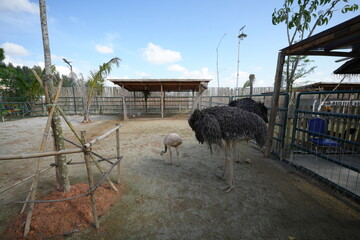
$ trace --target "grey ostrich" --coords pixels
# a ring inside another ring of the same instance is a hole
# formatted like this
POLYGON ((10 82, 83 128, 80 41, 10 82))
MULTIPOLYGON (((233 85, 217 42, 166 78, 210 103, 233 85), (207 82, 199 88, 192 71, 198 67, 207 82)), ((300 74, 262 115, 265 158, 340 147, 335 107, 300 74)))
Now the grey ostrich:
POLYGON ((218 188, 222 190, 228 192, 234 188, 235 184, 233 170, 233 160, 230 155, 231 151, 239 141, 246 140, 255 139, 258 145, 262 147, 265 143, 267 130, 266 124, 261 117, 254 113, 245 111, 235 107, 227 106, 222 106, 212 107, 201 110, 198 109, 194 110, 199 97, 203 91, 200 92, 194 104, 188 122, 190 126, 195 133, 195 137, 201 144, 205 143, 209 146, 211 153, 213 145, 219 146, 225 152, 225 167, 224 178, 226 179, 227 185, 218 188))
POLYGON ((256 113, 258 115, 266 122, 264 123, 268 123, 268 119, 267 114, 268 114, 268 110, 264 104, 264 103, 254 101, 253 99, 249 98, 244 98, 242 99, 238 99, 231 102, 227 105, 234 107, 237 107, 245 111, 256 113))
POLYGON ((172 156, 171 147, 175 148, 177 153, 177 166, 179 166, 179 153, 178 148, 182 143, 182 139, 178 134, 174 133, 169 133, 171 134, 166 135, 163 142, 164 142, 165 150, 160 152, 161 157, 162 156, 167 152, 167 148, 169 148, 170 156, 170 164, 172 164, 172 156))

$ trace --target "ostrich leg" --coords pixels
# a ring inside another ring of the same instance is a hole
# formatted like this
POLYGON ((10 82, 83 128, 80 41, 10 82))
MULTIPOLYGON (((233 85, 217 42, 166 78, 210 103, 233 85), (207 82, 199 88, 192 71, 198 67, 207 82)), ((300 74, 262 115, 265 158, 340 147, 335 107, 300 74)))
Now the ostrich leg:
POLYGON ((178 147, 175 147, 177 154, 177 162, 176 166, 180 166, 179 158, 179 154, 178 147))
POLYGON ((231 157, 230 146, 232 146, 228 143, 227 143, 224 150, 226 159, 225 166, 224 176, 228 185, 222 186, 218 188, 223 191, 229 192, 234 188, 235 184, 233 170, 233 160, 231 157))
POLYGON ((172 165, 172 154, 171 147, 169 147, 170 157, 170 165, 172 165))

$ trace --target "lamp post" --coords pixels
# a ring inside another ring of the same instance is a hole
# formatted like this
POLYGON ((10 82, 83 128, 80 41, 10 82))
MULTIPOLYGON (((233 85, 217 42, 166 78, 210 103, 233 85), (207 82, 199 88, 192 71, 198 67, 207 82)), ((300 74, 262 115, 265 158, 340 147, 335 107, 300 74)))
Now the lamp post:
POLYGON ((236 86, 236 90, 238 90, 239 76, 239 66, 240 58, 239 60, 240 52, 240 44, 241 40, 242 40, 247 37, 247 34, 243 33, 243 29, 245 28, 245 24, 241 29, 240 27, 238 38, 238 53, 237 70, 237 75, 236 86))
POLYGON ((68 59, 63 58, 63 61, 69 66, 70 70, 70 77, 72 81, 72 87, 73 97, 73 101, 75 113, 76 116, 77 113, 76 102, 75 98, 74 83, 73 72, 72 68, 71 61, 66 60, 68 59))

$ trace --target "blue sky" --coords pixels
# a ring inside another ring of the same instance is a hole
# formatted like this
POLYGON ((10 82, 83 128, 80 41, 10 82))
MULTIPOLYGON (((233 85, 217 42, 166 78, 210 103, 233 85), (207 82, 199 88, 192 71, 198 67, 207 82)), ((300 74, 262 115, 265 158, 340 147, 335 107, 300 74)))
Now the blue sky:
MULTIPOLYGON (((106 0, 101 1, 47 0, 47 13, 52 62, 61 74, 69 74, 69 70, 61 58, 70 60, 76 73, 81 73, 86 78, 91 70, 97 70, 98 66, 114 57, 122 58, 121 66, 113 70, 109 77, 116 78, 211 78, 210 88, 217 86, 216 49, 223 35, 226 34, 219 47, 219 82, 221 87, 235 87, 236 83, 239 29, 246 24, 244 31, 248 36, 240 43, 239 88, 248 78, 249 74, 256 74, 255 86, 273 86, 278 51, 287 46, 285 25, 274 26, 271 22, 271 16, 274 9, 282 6, 284 0, 260 0, 256 1, 224 0, 106 0)), ((38 1, 26 0, 0 0, 0 47, 5 49, 6 61, 18 65, 35 66, 44 62, 38 6, 38 1)), ((317 70, 305 79, 312 82, 325 81, 338 82, 340 78, 331 73, 343 63, 334 63, 339 58, 325 57, 313 57, 317 70)), ((328 26, 317 28, 316 33, 354 17, 360 13, 342 14, 338 10, 328 26)))

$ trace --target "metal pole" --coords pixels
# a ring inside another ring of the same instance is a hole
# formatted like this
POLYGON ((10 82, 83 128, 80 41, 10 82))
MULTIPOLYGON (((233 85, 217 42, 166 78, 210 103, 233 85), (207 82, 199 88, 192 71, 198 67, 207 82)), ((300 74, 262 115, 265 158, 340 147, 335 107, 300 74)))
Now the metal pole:
MULTIPOLYGON (((239 75, 239 65, 240 59, 239 61, 240 49, 240 41, 241 41, 239 37, 238 39, 238 53, 237 68, 237 76, 236 83, 236 87, 235 91, 238 89, 239 75)), ((234 97, 236 93, 234 92, 234 97)))
POLYGON ((234 93, 234 97, 235 97, 238 90, 239 78, 239 66, 240 58, 239 60, 240 52, 240 41, 244 39, 247 35, 243 33, 243 29, 245 28, 245 24, 241 29, 240 27, 238 38, 238 52, 237 69, 237 73, 236 88, 234 93))

